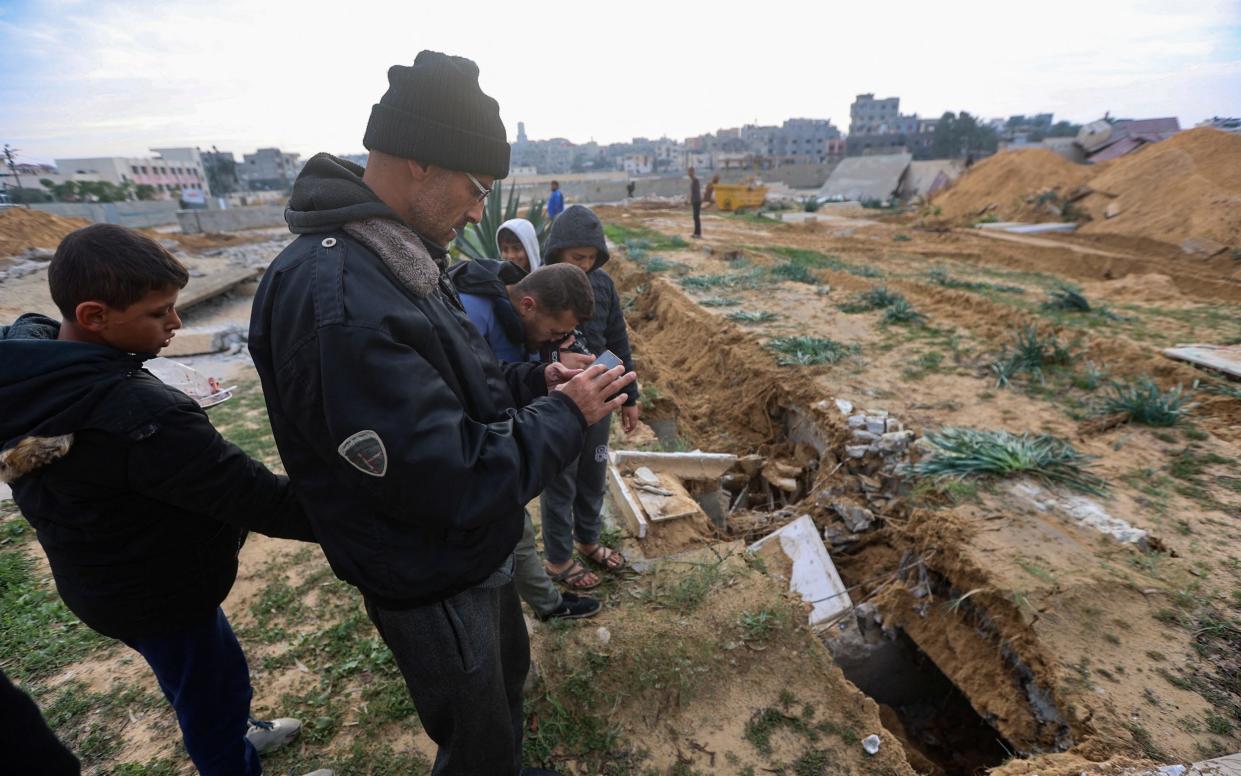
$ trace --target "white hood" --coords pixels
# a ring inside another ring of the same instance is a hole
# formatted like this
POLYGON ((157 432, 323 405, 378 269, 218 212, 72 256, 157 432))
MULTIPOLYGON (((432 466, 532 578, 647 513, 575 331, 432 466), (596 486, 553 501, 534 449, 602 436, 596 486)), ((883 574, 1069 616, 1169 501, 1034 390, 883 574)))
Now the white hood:
POLYGON ((537 236, 533 224, 528 220, 521 218, 514 218, 501 224, 496 233, 496 241, 498 246, 500 233, 505 230, 511 231, 516 236, 523 246, 530 263, 530 272, 541 267, 543 263, 541 258, 537 236))

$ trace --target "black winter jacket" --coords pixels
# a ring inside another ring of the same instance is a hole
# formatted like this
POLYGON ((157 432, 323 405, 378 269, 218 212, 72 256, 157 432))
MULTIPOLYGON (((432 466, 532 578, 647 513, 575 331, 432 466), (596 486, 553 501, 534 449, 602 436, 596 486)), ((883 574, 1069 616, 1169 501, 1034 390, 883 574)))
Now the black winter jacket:
POLYGON ((321 153, 309 161, 295 184, 286 219, 298 237, 271 264, 256 295, 249 339, 282 459, 304 499, 314 530, 336 574, 387 608, 405 608, 441 600, 485 580, 505 561, 523 532, 523 506, 580 453, 586 422, 574 404, 559 392, 547 397, 542 364, 500 365, 469 320, 442 272, 445 260, 443 249, 420 239, 362 183, 360 167, 321 153))
POLYGON ((41 315, 23 315, 14 325, 0 328, 0 435, 0 478, 11 483, 15 501, 34 528, 49 560, 58 590, 68 607, 92 628, 113 638, 128 639, 169 632, 209 616, 228 594, 237 573, 237 556, 248 528, 277 537, 313 540, 313 534, 287 479, 273 474, 221 437, 197 403, 142 369, 143 358, 103 346, 55 340, 60 324, 41 315))

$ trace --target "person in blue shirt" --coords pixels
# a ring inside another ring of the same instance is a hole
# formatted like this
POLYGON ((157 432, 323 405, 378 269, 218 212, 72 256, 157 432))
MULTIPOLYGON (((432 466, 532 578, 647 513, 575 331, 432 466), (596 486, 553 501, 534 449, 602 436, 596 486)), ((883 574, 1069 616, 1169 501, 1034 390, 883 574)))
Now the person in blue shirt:
POLYGON ((559 188, 558 181, 553 180, 550 185, 551 191, 547 205, 548 218, 554 220, 565 208, 563 195, 559 188))
MULTIPOLYGON (((594 309, 594 292, 585 272, 569 263, 540 268, 530 274, 513 262, 479 259, 460 263, 450 268, 449 275, 468 316, 500 361, 525 362, 544 348, 554 347, 568 338, 580 323, 591 319, 594 309)), ((593 616, 602 608, 598 599, 560 591, 548 574, 536 551, 534 528, 530 514, 526 510, 523 534, 515 549, 514 581, 519 595, 541 619, 576 619, 593 616)))

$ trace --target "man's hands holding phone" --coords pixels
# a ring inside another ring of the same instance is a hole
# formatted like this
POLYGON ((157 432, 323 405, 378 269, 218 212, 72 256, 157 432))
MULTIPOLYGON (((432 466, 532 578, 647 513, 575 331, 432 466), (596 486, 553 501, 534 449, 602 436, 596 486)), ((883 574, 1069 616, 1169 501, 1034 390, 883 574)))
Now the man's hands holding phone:
POLYGON ((632 372, 625 373, 623 364, 609 369, 603 364, 597 363, 583 370, 567 382, 557 385, 554 389, 561 391, 575 403, 585 418, 588 424, 593 425, 615 410, 620 409, 628 397, 622 390, 636 379, 636 374, 632 372))

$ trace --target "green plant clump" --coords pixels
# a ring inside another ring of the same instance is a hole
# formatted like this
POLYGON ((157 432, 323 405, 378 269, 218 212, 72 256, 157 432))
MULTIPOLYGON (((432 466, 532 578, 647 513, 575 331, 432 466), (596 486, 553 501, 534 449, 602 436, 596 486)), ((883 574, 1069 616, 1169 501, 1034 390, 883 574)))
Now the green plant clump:
POLYGON ((936 432, 927 433, 926 439, 937 448, 930 457, 914 465, 912 469, 914 475, 939 479, 978 476, 992 476, 1003 477, 1027 475, 1051 484, 1060 484, 1101 496, 1107 487, 1102 479, 1086 470, 1094 459, 1077 451, 1071 444, 1055 436, 980 430, 961 427, 948 427, 936 432))
POLYGON ((782 365, 797 365, 834 364, 845 358, 858 352, 858 347, 854 345, 847 345, 828 339, 806 336, 772 338, 767 346, 778 353, 777 362, 782 365))
POLYGON ((1179 385, 1166 391, 1161 390, 1148 376, 1135 381, 1126 383, 1113 383, 1107 387, 1111 394, 1102 399, 1101 414, 1110 415, 1124 415, 1131 423, 1159 427, 1169 427, 1177 425, 1196 405, 1190 402, 1179 385))
POLYGON ((1004 387, 1009 385, 1014 377, 1027 373, 1041 382, 1044 376, 1044 370, 1050 367, 1065 366, 1073 363, 1075 356, 1068 345, 1062 344, 1053 332, 1042 336, 1034 325, 1025 325, 1015 339, 989 367, 997 378, 997 387, 1004 387))

